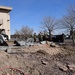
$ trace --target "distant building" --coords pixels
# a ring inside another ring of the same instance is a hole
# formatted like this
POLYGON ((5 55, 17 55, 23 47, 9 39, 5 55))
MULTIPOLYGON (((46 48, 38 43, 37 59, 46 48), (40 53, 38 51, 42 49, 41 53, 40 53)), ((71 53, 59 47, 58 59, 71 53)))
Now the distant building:
POLYGON ((0 30, 3 29, 5 29, 6 34, 9 36, 9 40, 10 38, 10 17, 9 12, 13 9, 10 7, 0 6, 0 30))

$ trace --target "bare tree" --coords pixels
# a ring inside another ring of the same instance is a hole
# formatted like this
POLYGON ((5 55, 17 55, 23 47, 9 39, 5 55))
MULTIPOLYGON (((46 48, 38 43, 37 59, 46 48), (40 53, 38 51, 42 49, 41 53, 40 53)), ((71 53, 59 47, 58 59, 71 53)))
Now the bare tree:
POLYGON ((57 29, 56 28, 56 25, 57 23, 54 18, 50 17, 44 17, 41 23, 42 24, 42 28, 47 31, 48 31, 50 40, 52 40, 52 35, 51 35, 53 30, 57 29))
POLYGON ((20 30, 15 30, 15 34, 13 36, 15 37, 13 38, 20 39, 20 34, 21 36, 20 30))
POLYGON ((19 30, 15 30, 15 35, 20 35, 21 34, 19 30))
POLYGON ((63 16, 62 21, 61 19, 62 28, 64 28, 70 31, 71 34, 70 35, 72 36, 72 40, 74 44, 74 35, 75 23, 75 8, 71 6, 71 7, 68 8, 68 12, 67 15, 63 16))
POLYGON ((33 29, 27 26, 23 26, 21 29, 21 34, 24 35, 25 39, 29 38, 32 34, 33 33, 33 29))
POLYGON ((19 38, 27 40, 26 39, 30 37, 31 37, 32 33, 33 33, 33 29, 27 26, 21 26, 23 27, 19 30, 16 30, 15 34, 21 36, 19 38))

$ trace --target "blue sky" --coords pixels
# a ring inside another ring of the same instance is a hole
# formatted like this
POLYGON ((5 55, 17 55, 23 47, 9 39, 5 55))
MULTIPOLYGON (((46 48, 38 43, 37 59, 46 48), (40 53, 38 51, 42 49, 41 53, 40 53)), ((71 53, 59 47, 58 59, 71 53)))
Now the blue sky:
MULTIPOLYGON (((41 31, 40 30, 40 28, 41 22, 43 18, 43 17, 48 16, 55 17, 56 19, 60 19, 62 16, 66 14, 66 10, 69 5, 75 5, 75 0, 0 0, 0 5, 3 6, 8 6, 13 8, 11 12, 10 11, 11 24, 10 22, 11 26, 11 34, 15 34, 14 33, 16 29, 19 30, 22 26, 27 25, 32 28, 33 28, 35 32, 41 31)), ((57 32, 59 33, 58 30, 57 32)))

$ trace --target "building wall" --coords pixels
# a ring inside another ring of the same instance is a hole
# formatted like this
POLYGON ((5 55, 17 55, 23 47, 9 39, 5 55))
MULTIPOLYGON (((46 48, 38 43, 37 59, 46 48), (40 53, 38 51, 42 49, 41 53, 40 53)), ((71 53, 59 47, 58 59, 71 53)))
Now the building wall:
POLYGON ((10 17, 9 13, 0 12, 0 20, 1 26, 0 24, 0 29, 5 29, 6 34, 9 36, 9 40, 10 38, 10 17))

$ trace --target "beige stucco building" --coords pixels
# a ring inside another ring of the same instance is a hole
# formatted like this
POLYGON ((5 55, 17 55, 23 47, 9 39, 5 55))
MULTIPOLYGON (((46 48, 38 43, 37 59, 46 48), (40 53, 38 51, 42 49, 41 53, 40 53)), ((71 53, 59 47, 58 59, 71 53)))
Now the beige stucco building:
POLYGON ((10 16, 9 12, 13 9, 10 7, 0 6, 0 29, 5 29, 6 34, 9 36, 9 40, 10 38, 10 16))

